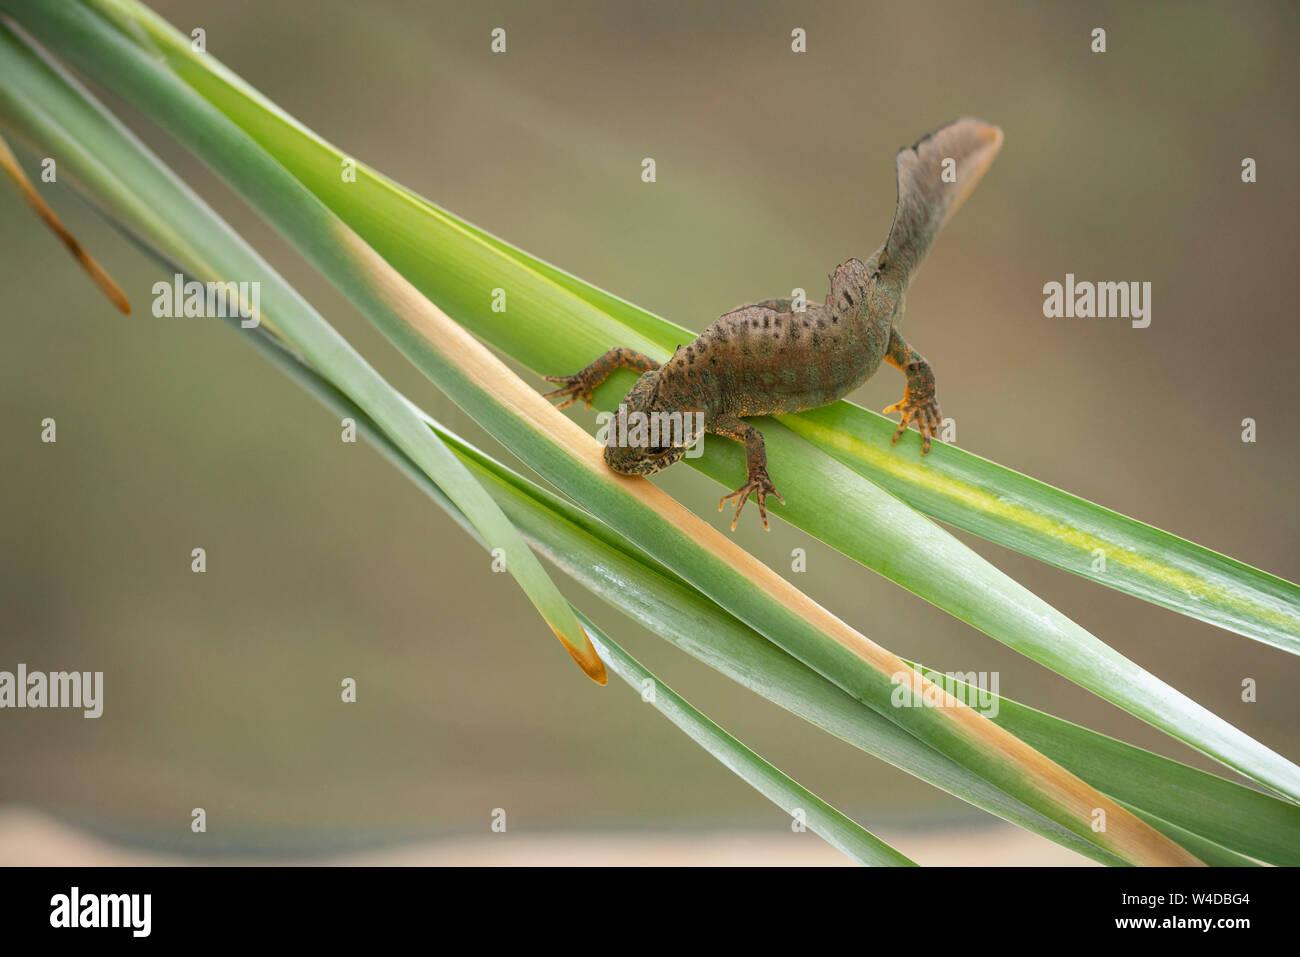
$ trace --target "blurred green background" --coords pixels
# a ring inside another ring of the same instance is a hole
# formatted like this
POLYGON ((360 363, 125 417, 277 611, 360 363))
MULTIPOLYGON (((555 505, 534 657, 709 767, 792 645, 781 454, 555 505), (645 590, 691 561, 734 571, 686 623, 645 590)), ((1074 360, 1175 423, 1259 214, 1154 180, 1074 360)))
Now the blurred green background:
MULTIPOLYGON (((326 139, 477 225, 639 304, 699 331, 731 306, 803 287, 820 299, 830 269, 881 244, 894 208, 893 152, 960 114, 1000 124, 1007 138, 1000 158, 934 248, 908 295, 906 335, 936 368, 940 398, 964 448, 1292 580, 1300 578, 1295 277, 1298 153, 1295 4, 957 4, 255 2, 154 2, 183 32, 202 25, 210 52, 326 139), (1153 324, 1044 319, 1042 285, 1070 271, 1080 279, 1152 282, 1153 324), (490 53, 489 32, 507 28, 508 53, 490 53), (1257 159, 1258 183, 1241 183, 1241 158, 1257 159), (790 53, 792 28, 807 30, 808 53, 790 53), (1108 53, 1089 52, 1095 26, 1107 29, 1108 53), (1258 420, 1258 443, 1240 441, 1245 416, 1258 420), (645 156, 657 160, 657 183, 640 181, 645 156)), ((0 511, 0 668, 104 670, 105 712, 96 722, 70 712, 0 712, 0 807, 34 809, 114 838, 174 853, 285 856, 441 838, 488 838, 491 809, 506 808, 511 834, 744 832, 775 853, 792 842, 788 819, 619 685, 601 691, 580 675, 508 577, 491 573, 487 555, 368 446, 341 444, 336 420, 215 321, 152 318, 150 286, 163 273, 61 184, 42 193, 126 290, 136 313, 118 316, 8 187, 0 189, 0 387, 4 504, 0 511), (339 703, 342 678, 358 679, 358 704, 339 703), (208 834, 190 834, 192 807, 208 810, 208 834), (58 420, 57 445, 38 441, 45 416, 58 420), (207 574, 190 573, 190 550, 207 549, 207 574)), ((1126 655, 1268 745, 1294 759, 1300 720, 1295 659, 964 536, 982 554, 1126 655), (1258 703, 1240 702, 1242 678, 1258 679, 1258 703)), ((809 550, 804 590, 881 645, 944 670, 1000 671, 1002 693, 1205 768, 1213 764, 778 521, 767 536, 749 515, 735 536, 784 574, 795 546, 809 550)), ((760 753, 869 828, 979 828, 986 816, 802 723, 697 664, 579 589, 561 584, 601 625, 690 700, 760 753)), ((124 109, 121 115, 270 259, 389 378, 448 426, 511 461, 193 158, 124 109)), ((712 521, 720 488, 682 467, 655 480, 712 521)), ((902 377, 886 367, 852 398, 876 410, 901 396, 902 377)))

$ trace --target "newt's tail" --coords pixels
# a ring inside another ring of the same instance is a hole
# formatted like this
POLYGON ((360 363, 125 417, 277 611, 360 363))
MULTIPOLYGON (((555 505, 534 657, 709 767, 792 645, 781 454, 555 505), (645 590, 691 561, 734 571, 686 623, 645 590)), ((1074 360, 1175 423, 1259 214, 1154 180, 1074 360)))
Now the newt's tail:
POLYGON ((1000 128, 972 118, 961 118, 931 133, 911 147, 899 150, 896 159, 898 200, 894 219, 881 256, 880 270, 894 280, 905 285, 916 271, 942 226, 961 205, 982 177, 1003 144, 1003 134, 1000 128))

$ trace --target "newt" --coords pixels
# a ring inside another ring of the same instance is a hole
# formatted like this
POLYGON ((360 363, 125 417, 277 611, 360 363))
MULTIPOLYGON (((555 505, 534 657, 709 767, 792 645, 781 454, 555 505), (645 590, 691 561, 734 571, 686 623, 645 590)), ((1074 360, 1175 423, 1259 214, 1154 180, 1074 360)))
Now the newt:
MULTIPOLYGON (((763 526, 767 530, 766 496, 785 502, 769 477, 763 436, 746 417, 793 413, 834 403, 868 380, 884 360, 905 375, 904 397, 883 411, 901 413, 893 444, 915 423, 926 455, 942 421, 932 367, 899 332, 907 287, 942 226, 968 196, 999 150, 1004 136, 998 127, 965 117, 936 130, 896 155, 897 203, 886 242, 864 262, 851 257, 830 273, 830 291, 820 305, 808 301, 800 311, 792 298, 769 299, 741 306, 719 317, 705 331, 663 363, 628 348, 614 347, 575 375, 543 377, 561 386, 545 395, 565 408, 582 398, 590 408, 593 390, 620 366, 643 373, 621 401, 617 415, 660 413, 702 414, 704 430, 742 443, 746 451, 747 481, 719 501, 719 509, 734 502, 733 530, 750 495, 756 499, 763 526)), ((616 473, 650 475, 679 461, 698 436, 671 444, 606 444, 605 462, 616 473)))

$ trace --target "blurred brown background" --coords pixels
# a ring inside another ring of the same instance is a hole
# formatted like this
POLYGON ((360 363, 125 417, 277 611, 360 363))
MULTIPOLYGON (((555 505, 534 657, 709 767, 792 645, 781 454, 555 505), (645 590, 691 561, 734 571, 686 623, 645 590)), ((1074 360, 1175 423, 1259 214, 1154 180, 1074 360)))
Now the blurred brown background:
MULTIPOLYGON (((1293 4, 956 4, 255 2, 154 4, 178 28, 205 27, 209 51, 322 136, 466 219, 641 305, 698 330, 733 305, 803 287, 820 298, 833 265, 878 247, 893 215, 893 151, 957 115, 976 115, 1005 129, 1003 154, 932 251, 908 297, 907 336, 934 366, 962 447, 1292 580, 1299 578, 1296 275, 1297 11, 1293 4), (1044 319, 1041 287, 1065 277, 1152 282, 1153 324, 1044 319), (489 53, 489 31, 507 28, 508 54, 489 53), (1243 445, 1239 422, 1255 417, 1260 441, 1243 445), (807 29, 808 53, 790 53, 792 28, 807 29), (1089 52, 1094 26, 1107 29, 1108 53, 1089 52), (657 159, 658 183, 640 182, 643 156, 657 159), (1258 183, 1239 180, 1245 156, 1258 160, 1258 183)), ((44 190, 65 221, 121 282, 137 311, 117 316, 7 187, 0 190, 0 372, 4 505, 0 510, 0 668, 104 670, 105 716, 94 722, 68 712, 0 712, 0 804, 168 854, 284 857, 442 839, 488 841, 491 809, 506 808, 512 836, 744 834, 710 860, 778 860, 796 845, 786 817, 620 686, 600 691, 577 673, 520 593, 451 522, 366 445, 341 445, 333 418, 219 324, 153 319, 148 289, 161 272, 64 188, 44 190), (341 677, 359 680, 359 703, 339 704, 341 677), (190 808, 207 808, 208 834, 189 833, 190 808), (58 419, 58 445, 39 444, 39 422, 58 419), (193 547, 208 549, 207 574, 189 572, 193 547)), ((988 817, 784 714, 565 584, 566 593, 678 691, 777 765, 907 853, 934 834, 953 836, 930 860, 961 860, 959 836, 980 831, 988 817)), ((974 540, 977 550, 1117 649, 1276 750, 1297 757, 1296 659, 974 540), (1238 700, 1244 676, 1259 680, 1258 704, 1238 700)), ((736 536, 781 571, 795 545, 810 549, 804 589, 890 650, 944 669, 1000 671, 1002 693, 1205 768, 1211 763, 778 521, 769 536, 750 520, 736 536)), ((488 450, 498 449, 196 161, 126 110, 122 115, 386 374, 428 411, 488 450)), ((658 481, 710 519, 719 488, 683 467, 658 481)), ((902 377, 886 368, 853 398, 877 410, 901 395, 902 377)), ((651 860, 653 839, 619 859, 651 860)), ((563 840, 537 859, 568 860, 563 840)))

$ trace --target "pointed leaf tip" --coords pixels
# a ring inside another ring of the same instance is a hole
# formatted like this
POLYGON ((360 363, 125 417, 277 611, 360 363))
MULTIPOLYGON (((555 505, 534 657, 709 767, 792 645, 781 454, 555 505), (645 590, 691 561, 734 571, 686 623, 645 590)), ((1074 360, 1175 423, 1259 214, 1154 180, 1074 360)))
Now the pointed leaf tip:
POLYGON ((599 656, 584 629, 579 625, 579 630, 582 635, 584 648, 577 647, 555 628, 552 629, 556 636, 587 676, 599 685, 604 686, 608 684, 608 676, 603 662, 599 656))

